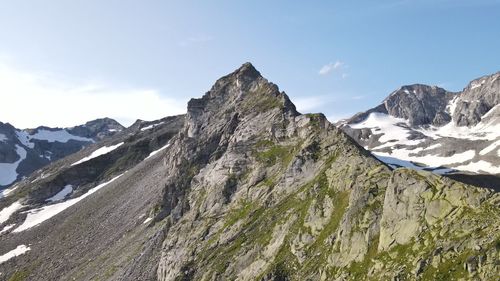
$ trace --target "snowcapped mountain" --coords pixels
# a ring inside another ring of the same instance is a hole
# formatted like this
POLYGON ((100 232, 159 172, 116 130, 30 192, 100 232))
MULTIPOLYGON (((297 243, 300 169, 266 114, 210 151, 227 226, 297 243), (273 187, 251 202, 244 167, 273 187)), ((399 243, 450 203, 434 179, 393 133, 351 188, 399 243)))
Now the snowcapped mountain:
POLYGON ((82 125, 70 128, 51 128, 42 126, 34 129, 30 129, 20 130, 7 123, 0 123, 0 189, 7 187, 38 169, 50 163, 80 150, 84 147, 110 136, 111 136, 125 128, 114 120, 107 118, 90 121, 82 125))
POLYGON ((422 85, 416 85, 404 86, 390 94, 380 105, 365 112, 359 113, 347 120, 340 121, 338 125, 361 145, 372 152, 375 156, 393 167, 401 166, 434 171, 435 173, 452 175, 458 173, 491 174, 500 174, 500 72, 495 74, 476 79, 469 83, 461 92, 453 93, 440 88, 422 85))
MULTIPOLYGON (((138 121, 130 127, 47 166, 7 189, 0 200, 0 279, 25 280, 260 280, 495 280, 500 272, 497 260, 500 252, 499 211, 500 193, 490 189, 471 186, 428 172, 402 168, 393 169, 378 160, 320 114, 300 114, 285 93, 262 76, 249 62, 233 72, 219 79, 203 97, 191 99, 187 106, 187 114, 149 122, 138 121)), ((365 124, 380 123, 378 112, 365 124)), ((394 126, 390 119, 386 126, 394 126)))

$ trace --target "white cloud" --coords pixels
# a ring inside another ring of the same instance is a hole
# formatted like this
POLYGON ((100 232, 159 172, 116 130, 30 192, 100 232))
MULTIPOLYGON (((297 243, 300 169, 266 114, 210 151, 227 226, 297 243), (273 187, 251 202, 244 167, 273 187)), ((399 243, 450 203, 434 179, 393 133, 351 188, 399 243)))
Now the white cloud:
POLYGON ((32 128, 40 125, 64 127, 77 125, 96 118, 107 117, 113 118, 127 126, 137 119, 152 120, 185 112, 186 101, 162 96, 157 89, 145 89, 121 88, 105 83, 77 83, 68 81, 46 73, 36 73, 20 70, 0 61, 0 99, 2 103, 0 110, 0 121, 10 123, 19 128, 32 128))
POLYGON ((333 114, 331 115, 326 116, 328 120, 331 123, 336 123, 341 121, 347 119, 353 115, 345 114, 333 114))
POLYGON ((336 101, 338 99, 333 95, 315 95, 317 96, 299 97, 293 97, 292 100, 296 107, 299 112, 303 113, 320 112, 324 112, 325 109, 328 109, 330 104, 336 101))
POLYGON ((330 63, 326 65, 325 65, 319 70, 318 74, 321 75, 326 75, 333 71, 334 70, 339 69, 345 65, 344 63, 340 61, 336 61, 335 63, 330 63))
POLYGON ((325 100, 322 96, 319 96, 315 97, 302 97, 294 98, 293 101, 298 111, 303 113, 310 112, 315 109, 316 109, 325 104, 325 100))

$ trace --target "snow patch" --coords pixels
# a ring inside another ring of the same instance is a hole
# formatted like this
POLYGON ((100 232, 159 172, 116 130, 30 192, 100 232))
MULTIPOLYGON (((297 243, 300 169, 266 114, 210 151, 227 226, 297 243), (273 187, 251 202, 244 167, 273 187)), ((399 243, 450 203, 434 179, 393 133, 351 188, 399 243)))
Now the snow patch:
POLYGON ((441 143, 437 143, 437 144, 432 145, 428 147, 424 148, 424 150, 431 150, 442 146, 442 145, 441 143))
POLYGON ((164 124, 164 122, 161 122, 153 124, 147 126, 140 129, 141 131, 145 131, 153 128, 162 124, 164 124))
POLYGON ((389 156, 386 155, 376 154, 373 153, 374 156, 381 161, 393 168, 403 167, 412 169, 417 170, 426 170, 441 175, 456 171, 455 169, 447 168, 431 167, 418 165, 412 162, 413 161, 404 160, 389 156))
POLYGON ((49 219, 68 208, 82 200, 107 185, 114 181, 123 175, 123 173, 107 182, 101 184, 91 189, 86 193, 79 197, 75 198, 59 203, 45 206, 40 208, 29 210, 26 218, 22 225, 12 231, 15 232, 20 232, 30 228, 36 226, 49 219))
POLYGON ((159 149, 154 151, 150 153, 148 157, 144 158, 147 159, 153 156, 163 150, 169 147, 170 145, 170 143, 167 143, 167 144, 159 149))
POLYGON ((149 217, 142 223, 145 224, 146 224, 152 220, 152 219, 153 218, 149 217))
POLYGON ((483 160, 482 160, 475 162, 471 162, 467 164, 456 167, 455 168, 459 170, 469 171, 474 172, 479 172, 481 171, 486 172, 492 174, 500 174, 500 167, 483 160))
POLYGON ((402 160, 397 158, 373 153, 374 156, 379 160, 387 164, 392 168, 405 167, 420 170, 424 168, 416 165, 410 161, 408 161, 402 160))
POLYGON ((381 142, 385 144, 373 149, 379 149, 381 148, 398 144, 405 145, 416 145, 422 142, 423 140, 409 140, 411 130, 404 126, 408 126, 407 120, 401 118, 397 118, 383 113, 373 112, 362 122, 350 125, 349 126, 354 129, 361 129, 365 128, 376 129, 380 129, 380 131, 373 130, 373 134, 377 135, 380 133, 384 134, 379 138, 380 143, 381 142))
POLYGON ((491 122, 486 123, 482 121, 477 124, 476 126, 470 127, 463 126, 459 127, 453 121, 441 127, 431 126, 427 128, 416 129, 425 135, 434 139, 438 139, 444 137, 448 137, 460 139, 477 140, 494 140, 500 137, 500 124, 495 124, 491 122))
POLYGON ((29 134, 24 131, 16 131, 16 135, 19 141, 25 146, 29 148, 34 148, 35 144, 30 142, 30 138, 29 134))
POLYGON ((500 104, 498 104, 493 107, 480 118, 483 119, 484 119, 488 117, 493 114, 496 110, 496 109, 500 108, 500 104))
POLYGON ((13 187, 1 190, 0 193, 0 198, 2 198, 7 196, 19 187, 18 185, 14 185, 13 187))
POLYGON ((23 207, 25 207, 19 202, 21 201, 17 201, 13 203, 10 206, 5 208, 0 211, 0 224, 1 224, 7 221, 10 217, 10 216, 23 207))
POLYGON ((7 232, 9 230, 15 226, 15 224, 8 224, 10 225, 6 225, 0 232, 0 235, 7 232))
POLYGON ((40 140, 44 140, 50 142, 58 142, 65 143, 71 140, 81 141, 86 142, 94 142, 93 139, 73 135, 64 129, 53 131, 48 130, 44 129, 41 129, 32 135, 29 134, 25 131, 16 131, 17 137, 21 143, 25 146, 30 148, 34 148, 35 144, 30 141, 33 139, 40 140))
POLYGON ((434 155, 414 156, 410 156, 411 153, 415 153, 417 151, 415 150, 398 149, 400 150, 393 150, 392 153, 378 152, 377 151, 377 155, 383 156, 394 157, 402 160, 416 162, 424 164, 430 167, 438 167, 445 166, 456 163, 462 163, 466 161, 470 160, 475 156, 476 152, 473 150, 469 150, 461 153, 457 153, 451 156, 446 156, 446 157, 434 155))
POLYGON ((480 155, 484 155, 489 153, 494 150, 499 146, 500 146, 500 140, 498 140, 494 142, 487 147, 480 151, 479 153, 480 155))
POLYGON ((17 169, 20 163, 26 158, 27 154, 26 150, 22 147, 18 145, 16 145, 16 151, 20 158, 15 162, 13 163, 0 163, 0 185, 8 185, 15 181, 16 180, 18 176, 17 169))
POLYGON ((120 143, 112 146, 107 147, 107 146, 102 147, 98 149, 93 152, 88 156, 70 165, 72 166, 88 161, 92 159, 108 153, 114 150, 120 146, 123 145, 123 142, 120 143))
POLYGON ((5 134, 0 134, 0 142, 5 142, 7 139, 8 141, 8 139, 5 134))
POLYGON ((457 106, 458 99, 458 95, 456 95, 448 104, 444 110, 452 116, 453 116, 454 113, 457 106))
POLYGON ((46 201, 53 202, 59 201, 65 199, 67 195, 71 194, 73 190, 73 186, 71 185, 66 185, 63 189, 53 196, 47 199, 46 201))
POLYGON ((20 245, 15 248, 15 249, 8 252, 7 253, 0 256, 0 264, 5 262, 14 257, 19 256, 25 253, 30 250, 31 250, 31 248, 26 246, 27 245, 20 245))
POLYGON ((65 143, 69 141, 70 140, 74 140, 86 142, 94 142, 92 139, 73 135, 64 129, 60 130, 52 131, 41 129, 34 134, 30 136, 31 139, 44 140, 48 141, 49 142, 58 142, 65 143))

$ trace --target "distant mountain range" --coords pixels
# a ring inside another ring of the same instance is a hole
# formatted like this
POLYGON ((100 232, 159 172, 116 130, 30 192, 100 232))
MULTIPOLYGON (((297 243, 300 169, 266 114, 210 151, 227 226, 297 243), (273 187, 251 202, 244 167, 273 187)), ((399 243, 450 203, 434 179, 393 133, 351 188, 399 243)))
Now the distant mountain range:
MULTIPOLYGON (((495 165, 497 148, 490 148, 497 139, 496 127, 498 74, 475 81, 462 93, 450 93, 442 89, 420 85, 403 87, 387 98, 382 105, 345 122, 342 130, 330 123, 323 114, 301 114, 285 93, 266 79, 249 62, 219 79, 207 93, 188 102, 186 114, 148 122, 140 121, 99 141, 90 134, 82 135, 68 129, 55 134, 43 129, 31 132, 15 130, 4 138, 12 140, 11 149, 27 149, 42 136, 39 145, 85 138, 87 147, 47 165, 0 193, 0 280, 154 280, 167 281, 190 280, 247 280, 270 281, 299 280, 497 280, 500 275, 500 194, 493 189, 469 185, 438 174, 454 168, 444 160, 461 161, 455 168, 482 161, 495 165), (405 159, 391 160, 406 153, 431 157, 429 172, 405 159), (357 143, 355 139, 374 152, 378 159, 357 143), (399 167, 411 164, 414 169, 399 167)), ((14 154, 8 161, 18 161, 14 154)))
POLYGON ((30 174, 34 171, 52 162, 74 153, 80 150, 84 147, 101 140, 123 130, 123 126, 113 119, 104 118, 91 121, 79 126, 68 128, 52 128, 43 126, 32 129, 17 129, 10 124, 0 122, 0 189, 7 187, 30 174))
POLYGON ((473 80, 461 92, 453 93, 438 87, 417 84, 402 87, 389 95, 380 105, 342 121, 337 124, 341 128, 361 145, 372 152, 376 157, 393 167, 407 167, 432 171, 441 174, 453 175, 459 173, 500 175, 500 72, 473 80))

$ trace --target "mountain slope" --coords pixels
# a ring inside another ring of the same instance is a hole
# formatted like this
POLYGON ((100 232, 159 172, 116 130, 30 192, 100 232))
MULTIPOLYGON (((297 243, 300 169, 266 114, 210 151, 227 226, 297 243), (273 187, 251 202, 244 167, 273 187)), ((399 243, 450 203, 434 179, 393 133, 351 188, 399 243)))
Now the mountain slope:
MULTIPOLYGON (((107 148, 124 142, 115 150, 94 159, 110 164, 105 173, 91 162, 81 176, 99 170, 100 176, 87 182, 85 187, 91 194, 40 225, 16 232, 26 221, 24 210, 17 211, 3 224, 16 223, 0 239, 0 255, 25 244, 29 251, 0 264, 0 270, 5 276, 24 277, 28 280, 254 280, 414 280, 454 279, 475 277, 486 281, 499 274, 499 250, 500 195, 490 190, 475 188, 433 174, 405 169, 393 170, 373 157, 339 129, 330 124, 322 114, 301 115, 285 94, 247 63, 232 73, 222 78, 201 98, 189 101, 187 115, 177 121, 143 131, 140 123, 109 140, 107 148), (135 159, 123 166, 120 159, 135 159), (163 142, 152 146, 161 134, 163 142)), ((32 200, 36 186, 24 181, 2 201, 2 212, 18 200, 25 206, 32 200)), ((84 164, 71 165, 92 151, 67 158, 50 166, 55 178, 84 164)), ((56 192, 35 197, 40 203, 56 192)), ((60 192, 67 182, 53 182, 60 192)))
POLYGON ((102 257, 106 254, 115 252, 111 257, 126 258, 128 253, 122 246, 136 254, 142 243, 147 242, 148 229, 153 237, 160 228, 149 229, 143 223, 161 197, 161 186, 151 185, 158 176, 154 176, 159 168, 154 165, 162 163, 157 161, 161 151, 165 149, 171 137, 177 133, 184 122, 184 116, 180 115, 151 122, 138 121, 130 127, 103 141, 90 146, 81 151, 51 164, 11 187, 6 195, 0 202, 0 213, 12 206, 21 206, 4 221, 0 220, 2 231, 0 238, 0 253, 8 252, 12 245, 29 245, 31 250, 16 259, 27 258, 21 267, 16 267, 17 261, 10 260, 0 265, 3 276, 32 274, 31 279, 38 280, 71 280, 76 276, 82 279, 89 279, 96 273, 91 266, 101 267, 102 257), (97 151, 107 151, 98 156, 91 158, 97 151), (133 229, 141 235, 128 236, 133 229), (69 185, 72 190, 68 193, 64 192, 69 185), (89 276, 81 276, 82 272, 87 272, 89 276), (52 201, 55 197, 60 200, 52 201))
POLYGON ((457 171, 484 174, 500 174, 500 72, 473 80, 462 92, 452 93, 439 88, 422 85, 405 86, 394 92, 378 106, 339 123, 342 129, 363 146, 373 152, 379 159, 393 166, 406 166, 411 168, 432 170, 438 173, 447 174, 457 171))
POLYGON ((0 123, 0 189, 7 187, 17 181, 27 176, 36 170, 52 162, 78 151, 89 144, 99 141, 124 129, 124 127, 114 120, 107 118, 88 121, 86 124, 75 127, 63 129, 59 128, 39 127, 35 129, 18 130, 9 124, 0 123))

